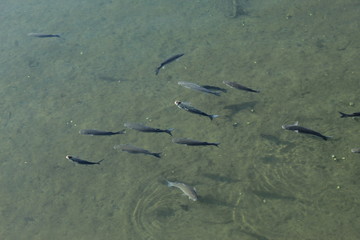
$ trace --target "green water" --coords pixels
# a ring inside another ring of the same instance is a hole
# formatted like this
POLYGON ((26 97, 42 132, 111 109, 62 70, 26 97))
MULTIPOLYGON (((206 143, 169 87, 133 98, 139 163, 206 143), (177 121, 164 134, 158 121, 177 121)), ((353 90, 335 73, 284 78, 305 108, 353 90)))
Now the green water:
POLYGON ((200 1, 137 0, 107 1, 1 0, 0 5, 0 51, 1 72, 0 87, 1 105, 0 126, 2 134, 0 168, 0 239, 114 239, 155 240, 210 239, 233 240, 360 239, 360 193, 359 186, 360 156, 350 152, 351 148, 360 147, 358 132, 360 122, 352 118, 340 119, 337 111, 360 112, 359 77, 359 5, 357 0, 332 0, 300 1, 278 0, 232 1, 218 0, 200 1), (137 122, 160 128, 174 128, 174 136, 221 143, 220 147, 190 147, 174 144, 166 133, 143 133, 128 129, 126 134, 107 137, 92 137, 78 134, 79 129, 122 130, 124 122, 137 122), (180 80, 229 89, 220 97, 195 92, 177 85, 180 80), (332 137, 327 143, 319 138, 283 130, 280 125, 296 122, 332 137), (177 189, 166 187, 163 179, 184 182, 197 188, 199 199, 196 203, 190 200, 177 189), (117 151, 112 148, 118 144, 130 144, 163 154, 161 159, 117 151), (187 101, 209 114, 220 114, 219 118, 212 120, 185 112, 174 105, 175 100, 187 101), (228 88, 222 80, 235 81, 261 91, 257 94, 228 88), (89 166, 75 165, 64 158, 67 154, 91 161, 105 160, 99 165, 89 166), (155 69, 162 61, 178 53, 186 53, 177 61, 170 64, 156 76, 155 69), (42 39, 27 37, 30 32, 61 34, 63 39, 42 39), (243 10, 234 15, 234 3, 243 10))

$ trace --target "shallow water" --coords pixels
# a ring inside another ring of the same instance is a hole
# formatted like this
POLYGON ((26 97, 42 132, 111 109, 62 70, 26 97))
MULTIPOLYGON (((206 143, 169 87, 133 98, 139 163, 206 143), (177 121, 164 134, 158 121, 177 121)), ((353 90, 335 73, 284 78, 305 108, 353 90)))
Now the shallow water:
POLYGON ((0 124, 2 133, 0 171, 0 239, 243 239, 256 240, 289 239, 359 239, 359 184, 360 156, 349 151, 360 144, 357 132, 359 121, 351 118, 341 119, 338 112, 360 112, 358 38, 360 8, 356 0, 290 1, 286 0, 224 1, 124 1, 13 1, 5 0, 0 3, 2 11, 0 18, 1 65, 0 94, 2 98, 0 124), (100 137, 79 135, 79 129, 119 131, 125 122, 137 122, 160 128, 174 128, 173 137, 221 143, 219 147, 192 147, 173 144, 167 133, 144 133, 129 129, 122 135, 100 137), (178 80, 227 88, 222 80, 238 82, 262 92, 256 94, 229 88, 219 97, 189 90, 177 85, 178 80), (280 125, 294 122, 333 137, 327 141, 315 137, 283 130, 280 125), (165 179, 182 182, 197 188, 199 201, 192 202, 177 189, 166 187, 165 179), (155 152, 162 152, 162 158, 116 151, 113 145, 130 144, 155 152), (174 105, 174 100, 187 101, 204 112, 221 116, 215 120, 185 112, 174 105), (65 159, 66 154, 90 161, 104 160, 100 165, 88 166, 76 165, 65 159), (156 76, 155 69, 163 60, 180 53, 186 54, 167 66, 156 76), (27 36, 31 32, 60 34, 63 39, 40 39, 27 36), (233 2, 240 5, 246 14, 234 14, 233 2))

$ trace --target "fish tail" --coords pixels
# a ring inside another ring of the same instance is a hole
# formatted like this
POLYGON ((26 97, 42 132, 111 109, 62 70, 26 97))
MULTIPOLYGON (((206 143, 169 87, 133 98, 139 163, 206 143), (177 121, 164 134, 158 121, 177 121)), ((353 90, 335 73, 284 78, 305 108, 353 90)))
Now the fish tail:
POLYGON ((215 147, 219 147, 220 143, 213 143, 212 145, 217 146, 215 147))
POLYGON ((340 117, 342 118, 349 117, 349 115, 345 113, 341 112, 338 112, 342 115, 340 117))
POLYGON ((171 137, 172 135, 172 130, 173 132, 174 128, 168 128, 170 129, 166 129, 165 132, 169 134, 171 137))
POLYGON ((165 181, 167 186, 169 187, 173 187, 174 186, 173 182, 170 181, 164 178, 165 181))
POLYGON ((328 136, 322 135, 322 137, 321 135, 322 139, 326 141, 330 138, 332 138, 332 136, 328 136))
POLYGON ((101 160, 97 162, 96 163, 96 164, 100 164, 104 159, 101 160))
POLYGON ((160 66, 156 68, 155 73, 157 75, 158 75, 160 70, 162 67, 163 66, 160 66))
POLYGON ((116 134, 125 134, 126 132, 125 128, 124 130, 118 131, 114 133, 116 134))
POLYGON ((161 152, 159 153, 152 153, 152 155, 158 158, 161 158, 161 152))
POLYGON ((209 116, 210 120, 214 120, 212 119, 219 117, 219 115, 209 115, 208 118, 209 116))

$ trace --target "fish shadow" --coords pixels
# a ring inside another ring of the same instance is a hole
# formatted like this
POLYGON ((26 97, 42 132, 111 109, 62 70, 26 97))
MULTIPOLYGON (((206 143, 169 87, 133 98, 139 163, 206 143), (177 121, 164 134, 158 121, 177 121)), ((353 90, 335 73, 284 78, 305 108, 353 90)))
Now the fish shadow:
POLYGON ((253 102, 248 102, 237 104, 228 105, 223 108, 230 111, 229 116, 232 117, 236 114, 246 109, 253 109, 257 103, 256 101, 251 101, 253 102))
POLYGON ((207 173, 203 173, 205 174, 201 174, 205 177, 212 180, 217 182, 228 183, 233 183, 240 182, 240 180, 239 180, 225 176, 224 176, 217 174, 207 173))
POLYGON ((129 79, 122 77, 117 77, 105 75, 95 75, 95 79, 97 79, 105 82, 112 83, 119 83, 129 81, 129 79))
POLYGON ((273 135, 269 134, 260 134, 260 137, 273 143, 277 145, 293 145, 292 142, 288 141, 281 140, 278 136, 273 135))
POLYGON ((203 203, 209 205, 219 206, 228 207, 232 208, 236 206, 234 205, 224 201, 220 201, 217 199, 209 195, 200 195, 202 196, 198 196, 198 202, 203 203))

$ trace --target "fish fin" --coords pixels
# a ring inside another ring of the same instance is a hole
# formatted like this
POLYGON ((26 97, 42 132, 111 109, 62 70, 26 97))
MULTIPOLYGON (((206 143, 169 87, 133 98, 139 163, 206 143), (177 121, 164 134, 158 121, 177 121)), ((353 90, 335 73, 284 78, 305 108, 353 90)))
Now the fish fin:
POLYGON ((293 132, 300 133, 298 132, 300 131, 296 130, 293 132))
POLYGON ((348 117, 348 116, 349 115, 342 112, 338 112, 342 115, 339 117, 343 118, 348 117))
POLYGON ((219 115, 209 115, 209 118, 212 120, 215 118, 219 117, 219 115))
POLYGON ((299 122, 297 121, 293 124, 296 126, 298 126, 299 122))
POLYGON ((326 141, 330 138, 332 138, 332 136, 327 136, 323 135, 322 138, 326 141))
POLYGON ((165 132, 169 134, 171 137, 172 135, 172 131, 176 129, 172 128, 168 128, 170 129, 166 129, 165 132))
POLYGON ((174 186, 173 183, 174 182, 168 181, 166 178, 165 180, 168 187, 173 187, 174 186))

